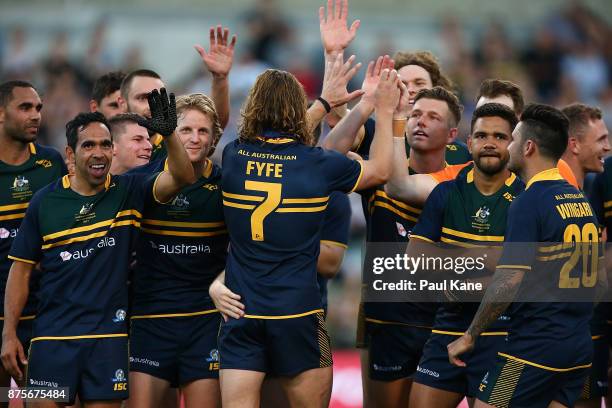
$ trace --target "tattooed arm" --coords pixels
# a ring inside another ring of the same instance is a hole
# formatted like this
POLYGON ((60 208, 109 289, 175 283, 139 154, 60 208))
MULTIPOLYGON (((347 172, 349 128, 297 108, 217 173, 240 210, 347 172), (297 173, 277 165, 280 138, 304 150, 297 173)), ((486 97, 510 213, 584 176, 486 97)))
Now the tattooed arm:
POLYGON ((524 270, 508 269, 498 269, 495 274, 491 283, 485 293, 482 301, 470 326, 465 334, 447 346, 450 363, 456 366, 464 367, 466 364, 458 357, 461 355, 473 349, 477 337, 506 310, 515 297, 522 281, 524 274, 524 270))

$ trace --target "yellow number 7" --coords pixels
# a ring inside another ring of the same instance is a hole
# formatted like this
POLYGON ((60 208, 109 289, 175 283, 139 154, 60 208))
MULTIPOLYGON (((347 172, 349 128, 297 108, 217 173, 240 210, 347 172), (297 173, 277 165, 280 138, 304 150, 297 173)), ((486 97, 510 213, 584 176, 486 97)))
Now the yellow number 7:
POLYGON ((249 190, 266 192, 267 196, 259 206, 255 208, 251 216, 251 222, 252 240, 257 241, 264 241, 263 221, 273 211, 277 208, 281 201, 282 183, 276 183, 264 182, 245 180, 245 189, 249 190))

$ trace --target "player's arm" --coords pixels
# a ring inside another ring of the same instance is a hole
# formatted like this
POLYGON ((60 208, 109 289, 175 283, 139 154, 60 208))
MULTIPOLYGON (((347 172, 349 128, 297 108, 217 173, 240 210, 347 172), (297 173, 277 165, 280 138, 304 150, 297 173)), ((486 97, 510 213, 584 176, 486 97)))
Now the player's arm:
POLYGON ((334 278, 340 269, 346 249, 344 246, 335 245, 330 243, 322 242, 320 244, 320 253, 317 262, 317 273, 323 277, 329 279, 334 278))
POLYGON ((215 27, 211 27, 209 32, 210 36, 210 43, 208 53, 200 44, 194 47, 199 54, 205 67, 212 74, 211 94, 211 98, 214 102, 221 126, 225 128, 229 120, 230 112, 230 107, 229 84, 228 78, 232 65, 235 45, 237 39, 237 35, 232 35, 231 41, 228 42, 229 38, 229 29, 218 25, 215 31, 215 27))
POLYGON ((192 165, 186 152, 183 145, 175 134, 175 130, 177 125, 177 119, 175 97, 173 93, 168 96, 165 89, 161 88, 160 92, 153 90, 148 97, 149 106, 151 111, 151 119, 140 118, 139 124, 146 127, 150 130, 163 136, 168 154, 168 170, 159 174, 154 185, 153 190, 154 197, 158 202, 165 203, 172 199, 183 187, 196 181, 192 165))
POLYGON ((363 125, 374 111, 376 103, 376 93, 377 89, 383 69, 392 69, 393 65, 393 61, 387 56, 377 58, 376 62, 371 61, 368 66, 365 79, 362 85, 363 96, 358 104, 334 126, 325 139, 323 143, 324 148, 337 151, 343 154, 355 149, 361 143, 361 139, 357 138, 358 134, 364 135, 363 125))
POLYGON ((29 293, 29 283, 34 264, 15 260, 10 269, 6 286, 4 308, 4 325, 2 335, 2 348, 1 355, 2 363, 7 372, 14 378, 18 380, 23 380, 23 373, 20 366, 26 365, 27 363, 23 347, 17 336, 17 326, 23 310, 27 301, 29 293))
POLYGON ((314 102, 308 110, 307 115, 308 124, 311 131, 320 124, 321 120, 334 108, 345 104, 364 94, 362 90, 356 90, 350 93, 347 90, 347 85, 350 80, 356 73, 360 67, 361 63, 351 66, 355 60, 355 56, 351 56, 344 64, 342 54, 339 54, 331 59, 326 56, 324 78, 321 97, 314 102))
POLYGON ((209 288, 209 294, 216 308, 217 308, 226 322, 228 320, 228 316, 237 319, 244 315, 244 305, 240 302, 241 296, 234 293, 225 286, 225 270, 217 276, 217 277, 211 284, 209 288))

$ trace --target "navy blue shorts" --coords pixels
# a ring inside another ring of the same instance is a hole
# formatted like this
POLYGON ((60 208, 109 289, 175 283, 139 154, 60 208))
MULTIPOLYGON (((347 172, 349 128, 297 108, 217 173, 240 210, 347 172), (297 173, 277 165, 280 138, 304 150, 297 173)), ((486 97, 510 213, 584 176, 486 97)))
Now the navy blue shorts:
POLYGON ((609 354, 609 349, 608 340, 606 335, 599 335, 593 337, 593 364, 588 373, 588 375, 585 381, 580 399, 588 400, 589 399, 598 399, 608 395, 608 376, 609 354))
POLYGON ((547 408, 552 401, 556 401, 568 407, 573 406, 580 396, 585 379, 588 374, 588 368, 578 366, 562 369, 546 367, 499 352, 495 364, 484 376, 479 387, 478 399, 498 408, 510 407, 515 408, 547 408))
POLYGON ((281 319, 259 319, 249 318, 231 319, 222 323, 218 339, 220 362, 220 369, 237 369, 264 372, 273 376, 294 376, 306 370, 333 366, 329 339, 322 312, 295 318, 281 319))
POLYGON ((130 370, 144 373, 169 381, 174 388, 199 379, 218 379, 219 362, 217 344, 217 337, 221 320, 220 312, 191 316, 131 319, 130 338, 130 370))
POLYGON ((366 334, 369 353, 369 379, 388 382, 410 377, 414 375, 418 364, 421 358, 424 346, 431 334, 431 328, 425 328, 392 324, 384 324, 367 321, 366 326, 366 334))
POLYGON ((31 343, 29 354, 29 361, 26 378, 28 387, 68 387, 69 405, 73 405, 77 393, 81 401, 100 401, 123 400, 128 398, 128 336, 119 337, 85 338, 62 340, 40 340, 34 339, 31 343))
POLYGON ((460 394, 464 396, 475 397, 482 379, 496 357, 498 352, 504 349, 506 341, 506 335, 482 335, 477 339, 474 350, 461 356, 462 360, 466 363, 466 367, 457 367, 449 363, 447 345, 457 339, 458 335, 439 334, 433 331, 424 348, 423 355, 418 365, 414 379, 418 383, 439 389, 460 394))

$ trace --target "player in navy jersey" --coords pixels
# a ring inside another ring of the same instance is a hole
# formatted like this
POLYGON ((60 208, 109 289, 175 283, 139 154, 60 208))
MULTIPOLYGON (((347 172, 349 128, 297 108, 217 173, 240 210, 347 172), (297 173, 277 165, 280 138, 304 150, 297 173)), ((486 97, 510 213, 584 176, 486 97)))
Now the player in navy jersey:
MULTIPOLYGON (((290 403, 303 406, 323 406, 328 403, 331 391, 331 350, 323 319, 323 312, 316 280, 316 259, 319 246, 321 219, 332 191, 348 192, 384 183, 390 169, 392 126, 391 119, 401 94, 396 71, 383 70, 375 98, 378 118, 377 137, 368 161, 353 161, 336 153, 312 147, 312 137, 306 121, 306 100, 303 88, 291 74, 282 71, 268 70, 259 76, 245 103, 239 140, 226 146, 223 155, 223 196, 226 222, 230 236, 230 248, 225 277, 227 288, 240 295, 245 307, 244 317, 230 320, 222 324, 219 336, 222 399, 224 406, 258 406, 259 390, 266 373, 283 377, 282 381, 290 403)), ((340 58, 340 64, 346 72, 354 72, 340 58)))
MULTIPOLYGON (((468 144, 474 160, 472 164, 463 169, 456 179, 438 184, 429 197, 417 224, 413 230, 407 253, 413 255, 424 253, 423 242, 442 242, 448 245, 497 245, 503 241, 506 225, 507 210, 513 199, 524 189, 524 184, 512 173, 505 168, 509 158, 508 148, 517 119, 513 111, 505 105, 490 103, 477 108, 472 117, 472 129, 468 144)), ((431 335, 424 349, 410 394, 410 406, 423 407, 456 407, 465 396, 474 397, 490 361, 495 359, 497 351, 503 347, 507 333, 507 321, 499 320, 478 342, 467 363, 467 368, 453 366, 449 363, 446 346, 466 330, 479 303, 455 302, 450 303, 444 302, 438 308, 431 335)), ((493 273, 489 271, 469 270, 460 277, 472 280, 484 280, 493 273)), ((439 251, 436 255, 445 254, 439 251)))
POLYGON ((556 164, 567 146, 568 132, 568 119, 557 109, 544 105, 533 104, 527 106, 513 134, 513 141, 509 147, 510 154, 509 169, 517 171, 527 183, 525 192, 513 201, 509 211, 503 252, 494 276, 466 333, 448 346, 449 361, 456 366, 466 366, 459 356, 473 349, 476 339, 509 307, 510 325, 507 343, 481 381, 476 407, 503 407, 508 406, 527 407, 572 406, 580 395, 587 372, 592 360, 592 342, 589 331, 593 302, 569 302, 573 294, 590 294, 605 285, 605 275, 601 270, 601 257, 596 219, 590 206, 582 193, 562 179, 556 164), (512 303, 517 294, 521 295, 520 301, 512 303))
MULTIPOLYGON (((141 224, 142 231, 138 241, 136 265, 133 281, 133 293, 130 342, 130 370, 131 392, 129 406, 146 407, 162 405, 164 395, 169 386, 180 386, 187 407, 221 405, 218 378, 218 355, 216 338, 221 317, 208 296, 209 285, 224 268, 227 253, 228 237, 224 222, 221 195, 221 170, 208 159, 223 133, 211 99, 201 93, 178 97, 177 103, 178 123, 176 133, 185 147, 198 180, 180 191, 174 200, 163 205, 152 201, 146 203, 141 224)), ((155 173, 167 167, 167 160, 160 160, 133 172, 155 173)))
MULTIPOLYGON (((66 168, 63 160, 59 153, 50 148, 44 147, 36 143, 41 118, 42 102, 32 84, 22 81, 11 81, 0 84, 0 156, 0 184, 2 188, 0 196, 0 289, 2 304, 4 304, 5 287, 11 263, 7 256, 13 241, 16 237, 30 201, 35 192, 65 174, 66 168)), ((31 281, 31 292, 17 328, 18 338, 27 349, 31 338, 32 322, 36 308, 35 298, 38 280, 38 276, 31 281)), ((3 367, 0 367, 0 386, 7 388, 10 384, 10 377, 3 367)), ((3 316, 0 321, 5 322, 3 316)))
MULTIPOLYGON (((13 262, 8 278, 5 305, 4 343, 2 352, 5 369, 18 378, 24 375, 17 362, 25 360, 23 347, 16 335, 16 328, 28 295, 28 285, 34 265, 39 263, 42 272, 37 313, 34 323, 32 344, 30 348, 26 384, 30 386, 67 387, 69 403, 73 403, 77 395, 82 402, 105 401, 104 406, 120 407, 120 400, 127 398, 128 348, 126 326, 127 280, 131 242, 141 219, 145 201, 150 197, 166 203, 185 185, 193 181, 193 170, 183 146, 174 135, 176 116, 173 94, 169 100, 163 88, 161 95, 156 91, 149 96, 153 118, 144 123, 153 130, 165 136, 169 154, 169 170, 158 174, 111 176, 109 172, 111 162, 112 139, 104 116, 98 112, 80 114, 67 124, 67 158, 76 171, 38 191, 34 196, 9 254, 13 262)), ((55 402, 47 401, 37 406, 58 406, 55 402)))

